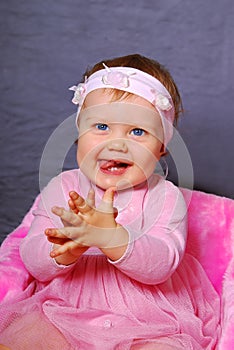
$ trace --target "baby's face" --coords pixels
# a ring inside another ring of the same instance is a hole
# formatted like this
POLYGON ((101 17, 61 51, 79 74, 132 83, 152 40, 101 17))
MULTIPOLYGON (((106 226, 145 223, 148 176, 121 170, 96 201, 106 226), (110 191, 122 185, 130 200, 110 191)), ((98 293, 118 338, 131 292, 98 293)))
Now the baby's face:
POLYGON ((157 163, 162 153, 162 141, 163 136, 161 121, 156 109, 146 100, 138 96, 134 95, 117 102, 111 102, 112 98, 111 94, 103 91, 103 89, 98 89, 88 94, 85 101, 85 107, 80 114, 79 119, 79 136, 77 154, 77 160, 80 168, 85 175, 95 184, 99 187, 105 190, 110 187, 114 186, 120 189, 130 188, 140 184, 146 181, 154 171, 157 163))

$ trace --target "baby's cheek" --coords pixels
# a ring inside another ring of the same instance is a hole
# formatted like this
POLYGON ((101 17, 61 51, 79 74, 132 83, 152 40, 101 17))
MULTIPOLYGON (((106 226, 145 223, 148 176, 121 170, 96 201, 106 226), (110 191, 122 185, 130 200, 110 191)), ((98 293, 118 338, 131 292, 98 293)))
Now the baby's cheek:
POLYGON ((158 161, 154 154, 149 151, 146 151, 142 153, 142 156, 140 160, 139 158, 139 165, 147 177, 148 177, 154 172, 156 165, 158 161))
POLYGON ((90 160, 89 161, 94 159, 97 152, 97 146, 95 142, 92 142, 92 138, 87 138, 78 141, 77 152, 77 161, 80 166, 83 162, 90 160))
POLYGON ((80 145, 82 144, 78 142, 77 151, 77 161, 79 165, 80 166, 83 161, 85 157, 85 155, 87 152, 86 153, 86 149, 85 145, 80 145))

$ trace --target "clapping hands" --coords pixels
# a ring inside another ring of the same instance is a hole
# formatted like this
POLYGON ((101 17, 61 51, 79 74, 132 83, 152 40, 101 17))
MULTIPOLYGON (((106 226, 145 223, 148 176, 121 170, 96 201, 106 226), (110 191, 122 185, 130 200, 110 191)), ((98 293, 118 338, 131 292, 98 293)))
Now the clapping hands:
POLYGON ((128 235, 126 231, 122 226, 118 225, 115 219, 116 213, 113 204, 115 189, 113 188, 109 188, 105 192, 99 206, 95 208, 95 198, 93 190, 90 191, 86 200, 74 191, 69 193, 70 198, 68 202, 70 211, 66 210, 61 207, 53 207, 51 212, 60 217, 65 227, 61 228, 48 228, 45 232, 48 240, 54 244, 54 248, 51 252, 51 257, 55 258, 58 262, 66 265, 75 262, 90 246, 98 247, 111 258, 114 252, 119 252, 119 249, 127 244, 128 235))

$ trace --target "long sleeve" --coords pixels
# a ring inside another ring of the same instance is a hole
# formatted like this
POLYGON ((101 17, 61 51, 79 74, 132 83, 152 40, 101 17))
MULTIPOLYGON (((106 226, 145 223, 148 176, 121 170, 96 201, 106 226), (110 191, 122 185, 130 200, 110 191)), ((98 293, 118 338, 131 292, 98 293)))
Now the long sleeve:
POLYGON ((73 171, 63 173, 51 180, 49 184, 42 191, 37 207, 33 212, 34 218, 27 236, 23 240, 20 247, 20 255, 27 269, 37 280, 45 282, 50 280, 56 276, 66 273, 75 266, 72 265, 68 266, 59 265, 50 257, 50 253, 53 244, 48 241, 44 233, 46 228, 61 227, 63 226, 59 218, 51 212, 51 208, 56 205, 67 208, 67 200, 69 191, 75 189, 77 177, 73 171))
POLYGON ((147 202, 138 220, 138 224, 132 223, 124 225, 129 234, 129 243, 125 254, 117 261, 110 261, 110 263, 130 277, 140 282, 147 284, 158 284, 163 282, 169 278, 178 266, 184 254, 186 244, 187 230, 187 218, 186 214, 187 210, 182 194, 177 187, 167 181, 162 181, 157 185, 155 190, 153 189, 148 197, 147 202))

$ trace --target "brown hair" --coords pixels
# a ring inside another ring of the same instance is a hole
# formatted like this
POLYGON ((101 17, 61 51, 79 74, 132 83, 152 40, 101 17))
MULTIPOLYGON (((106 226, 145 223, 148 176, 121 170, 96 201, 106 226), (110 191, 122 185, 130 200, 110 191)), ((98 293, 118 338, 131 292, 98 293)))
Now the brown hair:
MULTIPOLYGON (((103 60, 99 62, 92 67, 87 69, 83 76, 83 80, 88 77, 95 72, 99 70, 103 69, 103 62, 109 67, 116 67, 120 66, 136 68, 149 74, 158 79, 166 88, 170 94, 172 98, 175 108, 175 123, 176 123, 180 114, 183 110, 181 97, 178 89, 171 75, 167 69, 157 61, 138 54, 133 54, 125 56, 103 60)), ((118 99, 127 94, 126 92, 118 90, 114 92, 114 96, 118 99)))

